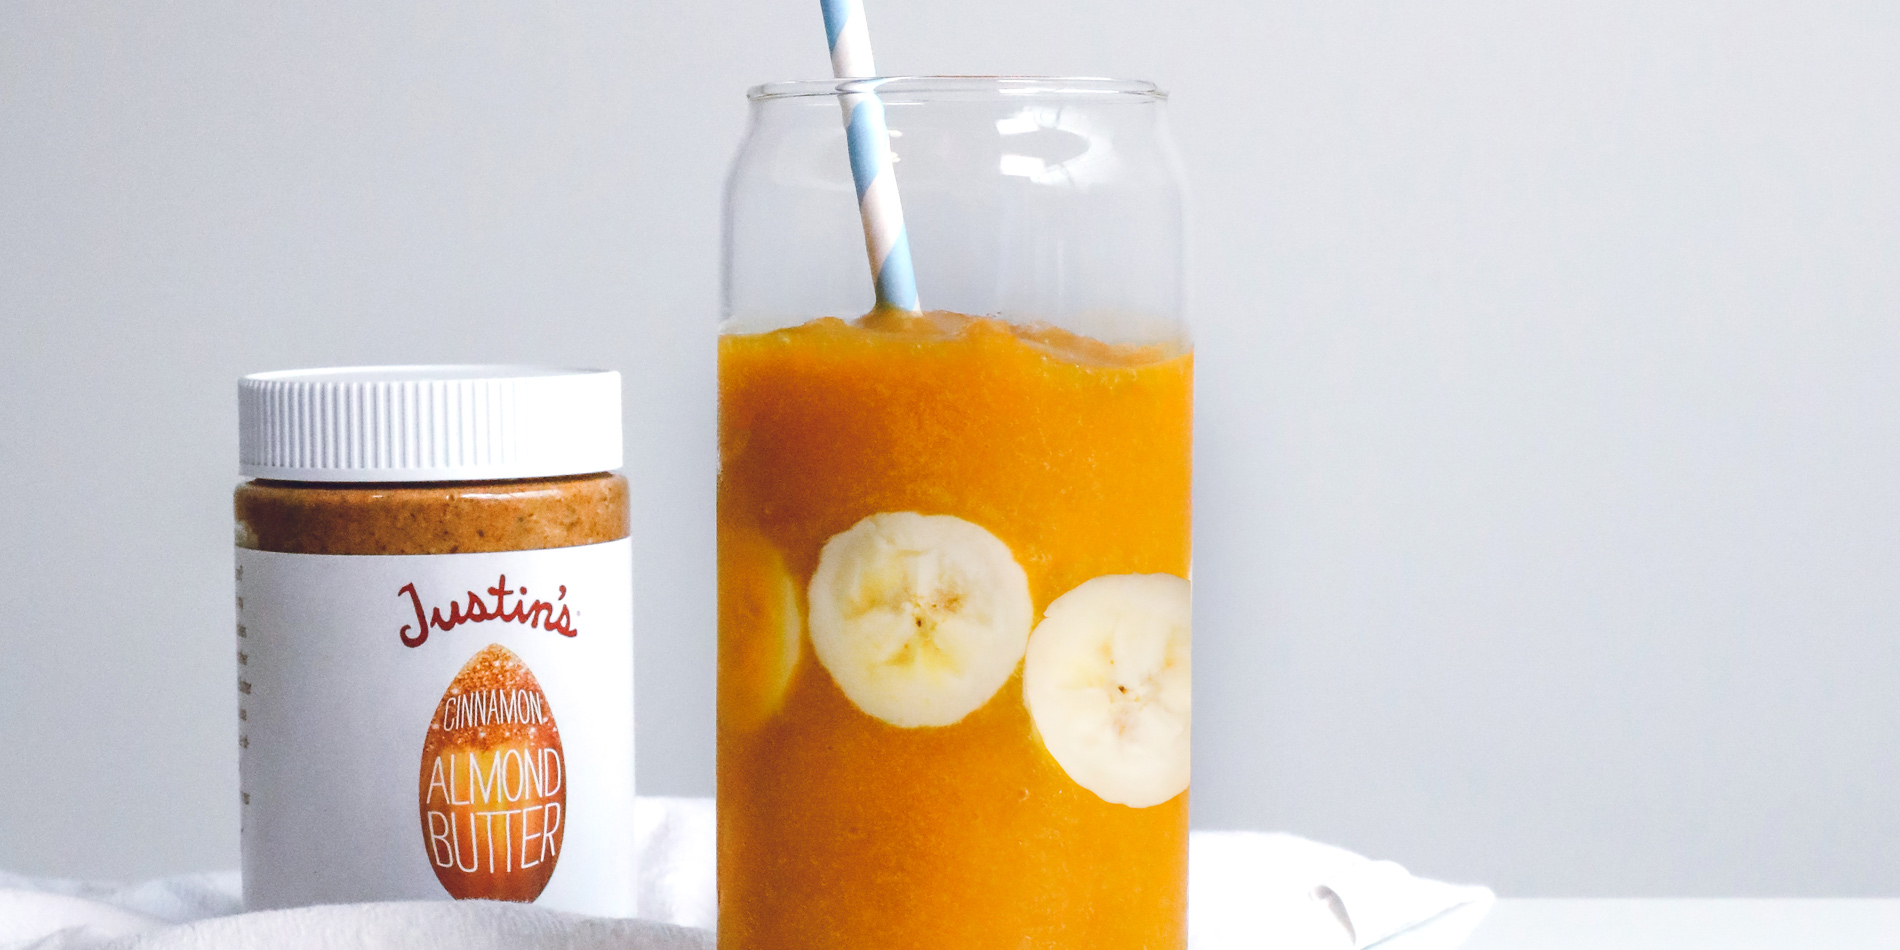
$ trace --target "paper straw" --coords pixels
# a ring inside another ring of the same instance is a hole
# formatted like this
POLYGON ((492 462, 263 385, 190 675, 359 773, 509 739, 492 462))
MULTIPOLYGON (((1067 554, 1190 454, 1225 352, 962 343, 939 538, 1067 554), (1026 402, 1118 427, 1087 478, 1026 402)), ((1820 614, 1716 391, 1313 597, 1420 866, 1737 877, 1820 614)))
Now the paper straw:
MULTIPOLYGON (((890 154, 889 137, 882 102, 876 94, 877 81, 847 84, 841 97, 851 167, 879 309, 920 310, 906 229, 890 154)), ((839 79, 870 79, 877 76, 861 0, 821 0, 834 76, 839 79)))

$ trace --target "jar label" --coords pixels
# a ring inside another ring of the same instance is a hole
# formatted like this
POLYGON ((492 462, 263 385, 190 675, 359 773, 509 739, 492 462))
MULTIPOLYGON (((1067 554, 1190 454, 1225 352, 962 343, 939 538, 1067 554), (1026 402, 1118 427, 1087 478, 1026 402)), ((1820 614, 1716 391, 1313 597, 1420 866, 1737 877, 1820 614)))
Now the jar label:
POLYGON ((385 556, 290 554, 237 549, 237 586, 243 874, 246 904, 253 909, 361 901, 466 898, 514 900, 593 915, 632 916, 635 910, 631 574, 631 540, 539 550, 468 554, 385 556))

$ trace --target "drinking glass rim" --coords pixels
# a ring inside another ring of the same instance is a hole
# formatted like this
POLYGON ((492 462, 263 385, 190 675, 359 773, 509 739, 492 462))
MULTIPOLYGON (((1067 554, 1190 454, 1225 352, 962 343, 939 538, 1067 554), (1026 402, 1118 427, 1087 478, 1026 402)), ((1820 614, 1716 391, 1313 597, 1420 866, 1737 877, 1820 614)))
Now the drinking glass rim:
POLYGON ((793 80, 764 83, 750 88, 746 96, 752 103, 795 98, 828 97, 875 91, 882 96, 942 96, 946 98, 1020 97, 1025 98, 1123 98, 1164 102, 1169 94, 1150 81, 1096 77, 1057 77, 1002 75, 903 75, 897 76, 848 79, 793 80))

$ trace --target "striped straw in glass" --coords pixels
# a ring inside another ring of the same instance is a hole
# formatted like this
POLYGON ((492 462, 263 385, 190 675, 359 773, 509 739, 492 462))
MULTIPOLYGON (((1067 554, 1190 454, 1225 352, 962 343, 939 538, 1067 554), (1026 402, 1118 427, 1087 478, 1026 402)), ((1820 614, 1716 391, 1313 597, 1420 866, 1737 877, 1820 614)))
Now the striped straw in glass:
POLYGON ((883 105, 875 91, 878 84, 862 0, 821 0, 835 79, 866 79, 866 83, 848 83, 840 98, 844 115, 849 155, 879 309, 920 310, 907 235, 893 167, 883 105))

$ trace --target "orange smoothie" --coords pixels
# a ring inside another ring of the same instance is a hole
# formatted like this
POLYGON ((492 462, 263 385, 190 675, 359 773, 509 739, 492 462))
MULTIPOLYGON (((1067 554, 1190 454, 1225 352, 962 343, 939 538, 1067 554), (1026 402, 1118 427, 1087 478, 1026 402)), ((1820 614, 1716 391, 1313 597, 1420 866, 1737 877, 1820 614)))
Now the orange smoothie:
POLYGON ((721 950, 1185 949, 1192 356, 1186 346, 1112 346, 1061 331, 943 313, 839 319, 720 339, 718 823, 721 950))

